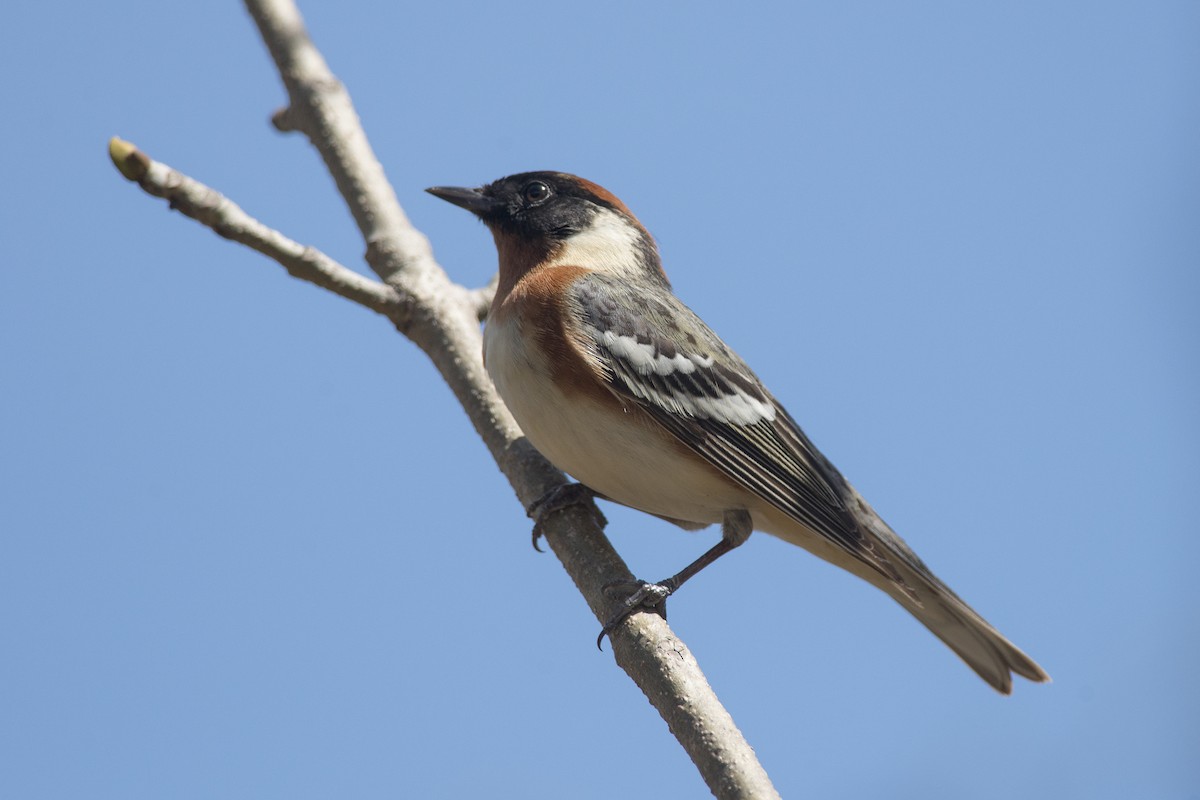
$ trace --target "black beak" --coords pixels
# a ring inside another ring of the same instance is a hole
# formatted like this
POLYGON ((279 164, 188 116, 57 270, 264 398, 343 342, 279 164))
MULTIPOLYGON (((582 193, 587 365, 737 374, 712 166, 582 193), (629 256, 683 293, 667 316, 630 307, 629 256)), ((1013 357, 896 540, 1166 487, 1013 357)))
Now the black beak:
POLYGON ((427 192, 441 199, 472 212, 478 216, 484 216, 495 207, 494 199, 483 195, 480 189, 456 187, 439 187, 426 188, 427 192))

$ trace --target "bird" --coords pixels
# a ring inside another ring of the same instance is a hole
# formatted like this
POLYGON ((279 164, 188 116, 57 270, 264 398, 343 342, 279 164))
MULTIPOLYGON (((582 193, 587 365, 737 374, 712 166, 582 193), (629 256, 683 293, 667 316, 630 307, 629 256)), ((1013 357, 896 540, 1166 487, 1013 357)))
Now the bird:
POLYGON ((478 187, 435 186, 425 191, 474 214, 491 231, 498 254, 498 282, 484 327, 483 363, 499 394, 533 447, 595 496, 663 518, 691 531, 720 523, 722 539, 673 577, 654 583, 638 581, 629 587, 622 611, 605 625, 598 643, 637 610, 658 609, 687 580, 760 530, 798 546, 880 588, 939 638, 986 682, 1003 694, 1011 693, 1014 673, 1037 683, 1050 680, 1046 672, 955 594, 882 519, 813 443, 747 364, 672 291, 654 238, 623 202, 598 184, 566 172, 536 171, 511 175, 478 187))

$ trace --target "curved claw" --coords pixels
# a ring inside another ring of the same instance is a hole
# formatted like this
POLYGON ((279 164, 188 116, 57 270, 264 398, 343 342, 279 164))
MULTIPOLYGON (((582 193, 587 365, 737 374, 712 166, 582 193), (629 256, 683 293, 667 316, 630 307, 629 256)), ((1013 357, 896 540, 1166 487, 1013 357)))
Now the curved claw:
POLYGON ((633 586, 637 588, 623 600, 621 609, 605 623, 597 639, 597 647, 602 651, 602 640, 611 634, 619 625, 636 612, 644 610, 654 611, 666 619, 665 601, 673 592, 675 588, 670 580, 655 584, 639 581, 618 581, 604 585, 601 591, 609 596, 616 587, 625 586, 633 586))
MULTIPOLYGON (((535 520, 532 532, 532 546, 539 552, 544 552, 538 542, 544 535, 542 528, 543 521, 552 514, 574 505, 588 504, 596 496, 592 490, 580 483, 569 483, 556 486, 529 505, 526 510, 527 516, 535 520)), ((602 528, 606 526, 607 522, 602 513, 592 503, 591 508, 598 526, 602 528)))

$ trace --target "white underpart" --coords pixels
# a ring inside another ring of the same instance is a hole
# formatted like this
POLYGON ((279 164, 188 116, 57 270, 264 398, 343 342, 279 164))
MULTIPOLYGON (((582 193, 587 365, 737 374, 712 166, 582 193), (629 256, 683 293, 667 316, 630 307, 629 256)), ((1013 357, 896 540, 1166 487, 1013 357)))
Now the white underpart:
POLYGON ((600 208, 588 228, 564 240, 561 246, 549 263, 553 265, 587 266, 598 271, 619 275, 624 274, 635 276, 643 276, 645 268, 641 261, 639 244, 642 233, 623 216, 607 208, 600 208))
MULTIPOLYGON (((668 410, 696 418, 711 419, 731 424, 750 425, 763 420, 774 421, 776 411, 773 405, 755 398, 736 388, 730 393, 717 398, 694 395, 685 391, 675 391, 665 395, 657 386, 632 386, 635 392, 640 391, 644 399, 656 401, 666 406, 668 410)), ((634 336, 616 334, 606 330, 602 335, 603 341, 613 356, 630 364, 637 373, 644 375, 655 374, 666 377, 675 373, 692 374, 699 368, 710 369, 714 362, 711 356, 677 353, 672 358, 658 352, 652 344, 639 342, 634 336)))

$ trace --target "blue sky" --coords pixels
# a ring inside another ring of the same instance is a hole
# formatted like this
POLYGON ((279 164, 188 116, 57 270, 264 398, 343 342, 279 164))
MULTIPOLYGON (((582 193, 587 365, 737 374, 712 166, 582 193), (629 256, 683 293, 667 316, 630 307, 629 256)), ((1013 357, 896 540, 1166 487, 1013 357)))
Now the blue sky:
MULTIPOLYGON (((351 94, 403 205, 457 281, 481 285, 495 268, 490 236, 464 213, 421 192, 432 184, 478 184, 517 170, 575 171, 616 191, 657 237, 678 293, 751 363, 823 450, 945 580, 1048 670, 1055 682, 999 697, 882 594, 798 550, 759 534, 672 599, 671 619, 785 796, 1184 798, 1200 792, 1200 704, 1192 667, 1200 660, 1200 603, 1196 602, 1200 279, 1200 10, 1192 3, 487 4, 305 3, 310 31, 351 94)), ((5 292, 0 292, 0 792, 5 797, 610 797, 619 792, 704 797, 704 784, 640 693, 593 643, 598 627, 553 556, 533 553, 521 508, 425 357, 370 313, 286 276, 280 268, 167 210, 115 175, 104 150, 113 134, 226 193, 253 215, 359 269, 363 246, 311 147, 267 125, 285 95, 247 16, 237 4, 127 2, 60 7, 17 0, 2 29, 5 292)), ((638 575, 665 577, 716 540, 611 506, 609 536, 638 575)))

